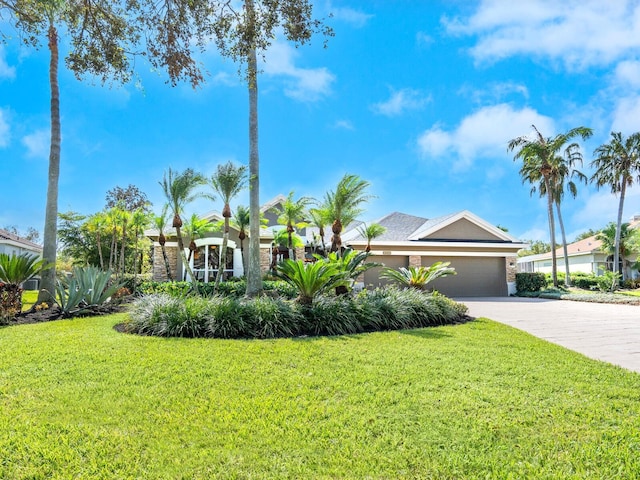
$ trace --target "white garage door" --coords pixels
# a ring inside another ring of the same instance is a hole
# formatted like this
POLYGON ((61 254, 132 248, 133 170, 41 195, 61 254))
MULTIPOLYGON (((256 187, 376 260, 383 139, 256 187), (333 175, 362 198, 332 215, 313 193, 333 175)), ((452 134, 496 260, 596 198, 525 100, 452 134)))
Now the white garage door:
POLYGON ((428 285, 449 297, 480 296, 507 296, 505 258, 497 257, 444 257, 440 258, 428 257, 422 257, 422 266, 428 266, 437 261, 449 262, 456 270, 457 274, 436 280, 428 285))

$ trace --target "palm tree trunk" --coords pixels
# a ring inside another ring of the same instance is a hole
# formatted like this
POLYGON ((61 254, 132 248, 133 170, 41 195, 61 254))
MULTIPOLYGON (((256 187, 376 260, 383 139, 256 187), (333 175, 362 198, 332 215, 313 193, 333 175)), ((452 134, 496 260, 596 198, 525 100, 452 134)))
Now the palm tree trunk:
POLYGON ((120 266, 119 270, 121 276, 124 276, 125 272, 125 257, 126 235, 126 231, 127 223, 126 219, 123 223, 122 232, 122 238, 120 258, 120 266))
POLYGON ((626 191, 626 182, 623 177, 621 180, 620 197, 619 205, 618 209, 616 229, 615 235, 614 252, 614 264, 613 268, 614 276, 614 283, 612 284, 611 291, 615 290, 615 283, 618 279, 616 274, 621 273, 619 271, 620 249, 621 226, 622 222, 623 209, 626 191))
POLYGON ((227 249, 229 234, 229 218, 225 216, 224 230, 219 262, 219 266, 215 282, 215 289, 217 290, 223 276, 227 261, 227 249))
POLYGON ((98 230, 96 234, 97 245, 98 249, 100 263, 100 267, 104 272, 104 261, 102 248, 100 231, 98 230))
MULTIPOLYGON (((260 214, 259 191, 259 162, 258 139, 258 92, 257 69, 257 57, 255 47, 252 47, 248 59, 248 69, 249 117, 249 141, 250 149, 249 158, 250 222, 249 255, 248 270, 246 275, 247 281, 247 296, 252 297, 259 296, 262 291, 262 283, 260 263, 260 214)), ((245 0, 245 7, 249 21, 249 29, 254 29, 255 16, 253 0, 245 0)))
POLYGON ((544 179, 545 181, 547 193, 547 203, 548 217, 550 232, 550 239, 552 259, 552 276, 553 286, 557 288, 558 287, 557 272, 557 259, 556 252, 555 229, 555 225, 553 211, 553 206, 552 191, 549 182, 548 176, 545 175, 544 179))
POLYGON ((183 262, 184 267, 187 275, 187 278, 191 278, 191 282, 195 282, 195 277, 187 259, 187 257, 184 251, 184 244, 182 236, 180 227, 175 227, 178 245, 179 253, 183 262))
POLYGON ((49 75, 51 95, 51 137, 49 161, 47 194, 43 240, 44 245, 43 256, 44 262, 53 266, 40 274, 42 281, 37 303, 50 302, 54 299, 56 271, 55 267, 57 252, 57 225, 58 203, 58 185, 61 150, 61 133, 59 95, 58 72, 59 53, 58 48, 58 34, 54 25, 50 22, 48 32, 48 45, 50 52, 50 62, 49 75))
POLYGON ((173 277, 171 271, 169 260, 167 255, 165 246, 161 244, 161 249, 165 265, 168 280, 173 282, 173 277))
POLYGON ((562 239, 563 245, 563 252, 565 267, 565 287, 570 287, 571 283, 570 276, 570 271, 568 255, 568 251, 565 230, 562 218, 560 204, 556 201, 556 208, 558 216, 558 220, 561 232, 562 239))

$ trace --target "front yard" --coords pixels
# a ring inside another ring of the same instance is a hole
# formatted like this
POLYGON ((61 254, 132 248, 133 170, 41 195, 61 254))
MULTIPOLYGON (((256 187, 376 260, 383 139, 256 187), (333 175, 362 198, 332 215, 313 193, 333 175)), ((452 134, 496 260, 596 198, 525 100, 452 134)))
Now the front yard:
POLYGON ((485 319, 461 325, 350 336, 289 339, 263 341, 159 338, 120 334, 112 328, 124 314, 0 328, 0 348, 5 354, 0 372, 0 478, 164 478, 168 479, 253 478, 635 478, 640 470, 640 375, 600 363, 485 319))

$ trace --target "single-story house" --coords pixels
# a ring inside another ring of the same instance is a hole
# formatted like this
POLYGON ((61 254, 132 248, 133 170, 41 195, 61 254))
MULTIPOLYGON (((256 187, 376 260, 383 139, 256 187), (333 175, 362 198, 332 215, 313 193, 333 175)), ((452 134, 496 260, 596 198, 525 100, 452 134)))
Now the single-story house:
MULTIPOLYGON (((8 255, 20 255, 26 253, 39 257, 42 257, 43 250, 42 246, 31 241, 20 237, 3 229, 0 229, 0 253, 4 253, 8 255)), ((22 285, 27 289, 38 289, 39 278, 35 278, 22 285)))
MULTIPOLYGON (((590 274, 600 275, 606 270, 612 270, 613 262, 613 256, 602 250, 602 241, 597 239, 595 235, 567 245, 567 252, 570 272, 574 273, 578 272, 590 274)), ((518 272, 529 272, 552 273, 552 256, 550 251, 546 253, 521 257, 517 259, 518 272)), ((623 279, 640 277, 638 270, 630 268, 638 259, 638 255, 634 253, 620 260, 620 270, 623 274, 623 279)), ((556 250, 557 268, 560 273, 565 271, 564 253, 562 245, 556 250)), ((640 228, 640 216, 634 216, 629 223, 629 229, 640 228)))
MULTIPOLYGON (((515 292, 516 252, 527 245, 468 211, 431 219, 396 212, 389 214, 376 222, 388 229, 385 234, 371 242, 372 261, 380 262, 390 267, 427 266, 437 261, 447 261, 456 269, 457 275, 439 279, 431 284, 435 289, 449 296, 505 296, 515 292)), ((212 281, 218 269, 218 254, 222 241, 222 231, 208 233, 194 240, 197 248, 189 262, 197 278, 202 281, 212 281)), ((261 269, 267 271, 277 253, 273 246, 274 232, 285 227, 276 223, 278 217, 271 211, 286 198, 280 195, 263 205, 262 210, 268 223, 266 228, 260 229, 261 269)), ((248 238, 241 245, 236 228, 230 230, 228 263, 225 269, 225 276, 240 276, 244 274, 242 249, 246 258, 248 251, 248 238)), ((167 280, 166 271, 156 230, 147 230, 146 235, 154 241, 153 276, 154 280, 167 280)), ((342 235, 343 245, 362 250, 366 248, 366 240, 359 235, 358 228, 363 222, 356 222, 346 228, 342 235)), ((165 232, 167 239, 165 247, 172 272, 182 271, 182 263, 177 253, 177 244, 174 231, 165 232)), ((364 275, 365 286, 377 286, 386 283, 378 278, 380 268, 374 268, 364 275)), ((309 227, 300 235, 307 245, 307 260, 314 238, 317 245, 317 229, 309 227)), ((212 212, 202 217, 216 223, 222 219, 220 213, 212 212)), ((327 226, 325 242, 330 243, 331 228, 327 226)), ((305 252, 299 248, 296 252, 296 258, 304 258, 305 252)), ((190 239, 185 238, 185 249, 190 239)))
MULTIPOLYGON (((515 292, 516 253, 526 245, 499 228, 494 226, 467 210, 431 219, 398 212, 392 213, 375 222, 386 228, 386 232, 371 242, 371 259, 392 268, 428 266, 438 261, 450 262, 450 266, 455 268, 456 274, 435 280, 429 286, 448 296, 505 296, 515 292)), ((365 250, 367 243, 355 227, 342 235, 343 244, 359 250, 365 250)), ((386 282, 379 278, 380 268, 374 268, 364 274, 365 286, 377 286, 386 282)))

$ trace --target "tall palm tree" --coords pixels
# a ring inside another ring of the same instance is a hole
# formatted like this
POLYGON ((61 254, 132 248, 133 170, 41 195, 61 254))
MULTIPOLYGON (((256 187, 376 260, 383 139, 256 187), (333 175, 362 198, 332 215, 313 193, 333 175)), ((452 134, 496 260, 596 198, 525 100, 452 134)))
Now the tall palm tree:
POLYGON ((356 175, 350 174, 345 174, 338 184, 335 191, 328 192, 325 196, 323 207, 327 209, 331 214, 332 224, 331 228, 333 233, 332 239, 331 252, 337 252, 340 256, 342 244, 341 234, 344 225, 347 225, 353 221, 364 211, 360 206, 373 197, 364 193, 370 184, 356 175))
POLYGON ((283 203, 273 210, 279 215, 277 220, 280 224, 285 225, 288 236, 288 242, 287 247, 289 250, 289 257, 295 260, 295 250, 293 250, 293 242, 292 238, 297 229, 304 228, 308 225, 304 220, 307 213, 307 206, 314 200, 308 197, 302 197, 294 201, 294 193, 292 190, 283 203))
POLYGON ((535 134, 533 139, 529 136, 523 136, 510 140, 508 146, 508 151, 515 151, 514 160, 521 159, 523 163, 520 169, 520 174, 523 183, 528 182, 532 185, 531 191, 532 195, 538 189, 540 184, 544 186, 540 194, 547 197, 547 212, 549 224, 552 261, 552 270, 553 286, 558 287, 555 230, 553 207, 555 200, 554 195, 554 168, 557 168, 558 159, 563 160, 560 152, 564 151, 565 156, 571 156, 571 152, 579 151, 576 143, 566 144, 572 139, 576 137, 588 138, 592 133, 591 129, 584 127, 577 127, 554 137, 545 138, 533 124, 535 134))
POLYGON ((150 223, 150 215, 142 208, 138 208, 133 213, 131 219, 131 226, 134 237, 134 251, 133 270, 134 276, 133 287, 134 293, 137 288, 138 263, 139 241, 140 237, 143 233, 144 228, 150 223))
POLYGON ((624 138, 621 132, 612 132, 610 142, 599 146, 593 154, 597 157, 590 163, 596 170, 590 180, 595 183, 598 189, 603 186, 609 186, 613 194, 620 194, 616 225, 614 256, 614 273, 619 273, 620 243, 622 219, 626 190, 636 182, 640 182, 640 131, 624 138))
POLYGON ((246 271, 245 268, 244 241, 246 238, 246 231, 250 224, 250 212, 248 208, 240 204, 236 209, 235 213, 231 221, 235 228, 239 230, 238 237, 240 241, 240 246, 243 270, 246 271))
POLYGON ((381 225, 376 223, 372 223, 367 226, 366 224, 358 228, 358 232, 367 240, 367 245, 365 251, 370 253, 371 249, 371 241, 376 238, 379 237, 385 233, 387 229, 381 225))
POLYGON ((169 168, 165 173, 160 184, 173 214, 172 226, 175 227, 179 253, 181 257, 183 265, 191 281, 195 282, 195 278, 186 257, 183 239, 181 229, 183 222, 181 216, 184 212, 185 206, 200 196, 196 189, 205 182, 204 177, 190 168, 178 173, 169 168))
POLYGON ((192 256, 197 249, 195 241, 197 238, 201 238, 205 233, 217 230, 220 227, 206 219, 200 219, 197 214, 192 214, 184 225, 184 233, 189 239, 188 247, 189 251, 187 262, 190 264, 192 256))
POLYGON ((167 277, 169 281, 173 281, 173 277, 171 271, 169 260, 167 255, 165 246, 166 244, 166 237, 164 231, 167 225, 167 215, 169 207, 169 203, 165 203, 162 208, 161 214, 153 217, 153 223, 159 234, 158 239, 161 249, 165 266, 167 277))
POLYGON ((230 204, 231 199, 238 195, 246 187, 247 173, 247 167, 243 165, 237 166, 230 162, 225 163, 227 164, 218 165, 216 172, 211 176, 209 184, 213 189, 222 199, 224 203, 222 214, 224 221, 223 241, 220 256, 219 268, 215 283, 217 288, 223 276, 225 268, 227 264, 227 248, 229 236, 229 231, 230 219, 232 215, 230 204))
POLYGON ((103 270, 105 269, 104 263, 104 259, 102 247, 102 233, 106 228, 108 224, 106 214, 103 212, 99 212, 95 214, 90 216, 86 223, 86 226, 89 232, 95 235, 100 265, 100 269, 103 270))

